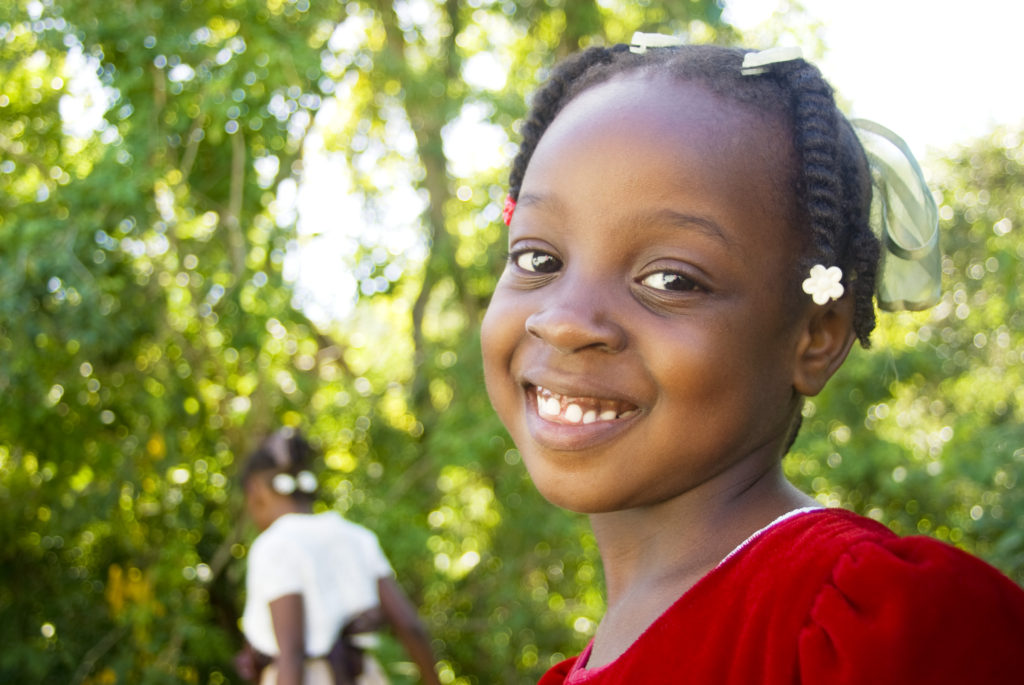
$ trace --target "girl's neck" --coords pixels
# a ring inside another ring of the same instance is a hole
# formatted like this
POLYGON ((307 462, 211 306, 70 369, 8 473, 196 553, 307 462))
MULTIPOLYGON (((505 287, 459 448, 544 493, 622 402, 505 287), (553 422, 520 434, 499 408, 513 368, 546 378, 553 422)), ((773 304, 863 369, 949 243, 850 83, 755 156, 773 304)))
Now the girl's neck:
POLYGON ((312 508, 310 503, 300 501, 290 497, 282 496, 275 506, 273 512, 273 516, 267 526, 268 527, 278 520, 278 519, 287 514, 308 514, 312 513, 312 508))
POLYGON ((815 501, 792 486, 783 476, 780 465, 776 465, 743 486, 716 490, 713 483, 658 505, 632 510, 590 516, 602 558, 607 588, 607 611, 599 626, 587 667, 602 666, 617 658, 670 606, 751 535, 785 513, 801 507, 814 506, 815 501))
POLYGON ((776 465, 742 488, 714 491, 714 483, 657 505, 636 509, 592 515, 590 519, 601 554, 607 586, 607 603, 610 608, 626 594, 634 592, 637 587, 669 584, 681 587, 680 595, 752 534, 779 516, 796 508, 815 505, 815 501, 792 486, 782 474, 780 466, 776 465))

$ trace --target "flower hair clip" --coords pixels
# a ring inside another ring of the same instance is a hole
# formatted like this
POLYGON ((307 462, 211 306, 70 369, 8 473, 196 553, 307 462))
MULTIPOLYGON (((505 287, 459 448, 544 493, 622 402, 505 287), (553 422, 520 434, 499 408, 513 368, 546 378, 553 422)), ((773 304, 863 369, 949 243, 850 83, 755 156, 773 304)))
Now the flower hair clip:
POLYGON ((630 43, 630 52, 637 54, 645 54, 648 48, 678 47, 684 44, 683 40, 679 37, 670 35, 653 33, 646 33, 637 31, 632 35, 630 43))
POLYGON ((505 225, 509 226, 511 222, 517 203, 515 199, 510 195, 508 195, 505 200, 502 212, 502 218, 505 225))
POLYGON ((292 495, 296 490, 308 494, 312 494, 316 489, 318 484, 316 476, 310 470, 302 470, 296 476, 286 473, 279 473, 274 476, 271 481, 271 486, 274 491, 282 495, 292 495))
POLYGON ((808 278, 803 281, 802 288, 805 293, 810 294, 815 304, 823 305, 832 300, 838 300, 845 292, 844 287, 841 283, 842 271, 837 265, 826 268, 823 264, 815 264, 810 270, 808 278))
POLYGON ((746 53, 741 68, 741 75, 759 75, 767 72, 769 65, 791 61, 802 58, 802 50, 798 47, 776 47, 760 51, 746 53))

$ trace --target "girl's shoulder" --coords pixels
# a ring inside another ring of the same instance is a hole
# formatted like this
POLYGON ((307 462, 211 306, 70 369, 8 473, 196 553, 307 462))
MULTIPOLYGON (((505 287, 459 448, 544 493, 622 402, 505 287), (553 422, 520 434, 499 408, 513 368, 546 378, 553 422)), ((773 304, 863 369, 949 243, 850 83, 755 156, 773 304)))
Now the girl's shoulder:
POLYGON ((295 554, 324 538, 338 535, 338 530, 347 530, 344 519, 334 511, 316 514, 300 513, 289 513, 281 515, 254 539, 249 554, 284 555, 295 554))
POLYGON ((869 679, 885 674, 891 682, 960 682, 957 677, 968 677, 974 682, 1002 682, 1016 670, 1014 656, 1024 645, 1024 591, 1001 572, 976 557, 943 542, 923 536, 899 537, 880 523, 847 511, 828 509, 809 513, 782 523, 751 548, 747 563, 763 569, 768 555, 778 560, 783 572, 766 570, 762 578, 780 582, 780 590, 806 598, 806 613, 798 633, 799 663, 806 682, 832 682, 836 673, 858 673, 869 679))
POLYGON ((734 558, 727 559, 706 581, 721 571, 719 582, 730 583, 743 576, 755 584, 766 581, 779 591, 806 597, 811 620, 843 612, 841 607, 880 622, 899 613, 914 612, 916 620, 953 611, 972 613, 993 608, 989 601, 1016 608, 1018 618, 1024 622, 1024 591, 1001 572, 980 559, 939 540, 922 536, 900 537, 879 522, 841 509, 818 509, 787 519, 757 534, 734 558))
POLYGON ((846 510, 838 509, 814 509, 786 519, 761 531, 745 544, 738 555, 740 563, 763 568, 766 557, 778 559, 771 567, 803 571, 792 575, 806 579, 807 573, 820 572, 824 584, 867 584, 877 593, 900 581, 933 587, 950 582, 961 588, 967 583, 995 578, 998 585, 1024 598, 1024 591, 992 566, 964 551, 933 538, 922 536, 901 537, 879 522, 846 510), (785 557, 776 557, 782 549, 786 551, 785 557))

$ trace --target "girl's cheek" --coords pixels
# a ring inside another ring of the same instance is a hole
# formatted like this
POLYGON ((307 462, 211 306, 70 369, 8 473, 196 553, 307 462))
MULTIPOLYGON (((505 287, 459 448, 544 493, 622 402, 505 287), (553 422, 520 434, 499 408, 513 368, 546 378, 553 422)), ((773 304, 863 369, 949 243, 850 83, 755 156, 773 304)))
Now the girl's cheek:
POLYGON ((497 366, 504 363, 502 358, 510 355, 518 335, 518 331, 523 328, 521 307, 517 306, 516 297, 517 293, 514 288, 509 288, 499 283, 495 290, 481 325, 481 344, 485 371, 488 366, 497 366))
POLYGON ((489 367, 498 351, 498 337, 497 333, 498 321, 502 316, 502 304, 499 290, 496 290, 486 312, 481 325, 481 346, 485 370, 489 367))
POLYGON ((504 349, 508 347, 494 322, 499 313, 493 309, 493 303, 484 318, 481 329, 481 345, 483 374, 485 388, 492 405, 504 422, 504 418, 501 413, 503 393, 502 389, 506 387, 507 371, 509 363, 508 354, 504 349))

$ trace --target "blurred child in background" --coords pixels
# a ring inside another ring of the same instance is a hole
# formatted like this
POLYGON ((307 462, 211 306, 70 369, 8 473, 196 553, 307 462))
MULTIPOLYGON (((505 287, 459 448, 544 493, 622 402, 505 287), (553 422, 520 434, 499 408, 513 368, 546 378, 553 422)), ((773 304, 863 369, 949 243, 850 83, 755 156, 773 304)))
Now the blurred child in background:
POLYGON ((363 652, 359 636, 389 624, 417 666, 424 684, 438 684, 429 639, 414 607, 397 582, 374 533, 332 511, 311 513, 318 480, 310 469, 312 450, 308 442, 296 432, 286 428, 265 439, 247 459, 242 477, 248 514, 260 532, 249 550, 246 583, 247 596, 241 625, 250 647, 236 661, 240 674, 264 685, 380 685, 388 681, 373 656, 363 652))

